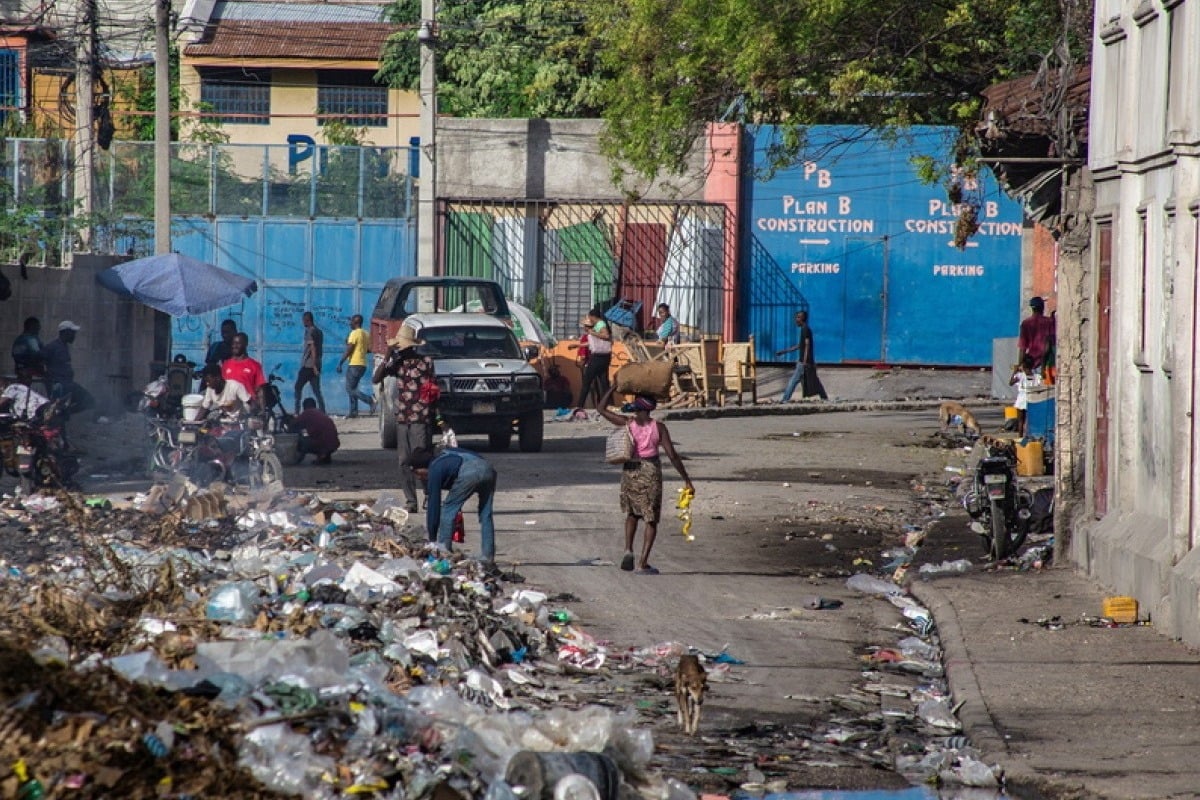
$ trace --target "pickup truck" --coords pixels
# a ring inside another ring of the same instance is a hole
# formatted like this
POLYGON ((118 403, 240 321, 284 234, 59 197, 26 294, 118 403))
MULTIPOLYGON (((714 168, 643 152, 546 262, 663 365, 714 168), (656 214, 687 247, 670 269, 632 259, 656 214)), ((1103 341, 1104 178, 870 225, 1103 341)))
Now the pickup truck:
MULTIPOLYGON (((544 426, 543 408, 545 397, 540 373, 528 362, 538 355, 536 346, 521 347, 509 325, 490 314, 447 312, 407 314, 404 323, 415 329, 423 343, 417 351, 432 357, 441 394, 437 404, 438 414, 459 435, 486 434, 492 450, 507 450, 515 432, 521 452, 538 452, 542 449, 544 426)), ((385 402, 381 402, 379 417, 381 447, 396 448, 396 422, 385 402)), ((388 378, 376 389, 381 400, 391 396, 394 378, 388 378)))
POLYGON ((370 320, 370 349, 374 355, 382 357, 387 353, 387 340, 394 337, 399 327, 409 315, 416 313, 435 313, 453 311, 482 312, 507 322, 512 318, 502 287, 496 281, 472 277, 454 277, 414 276, 389 279, 381 291, 370 320))

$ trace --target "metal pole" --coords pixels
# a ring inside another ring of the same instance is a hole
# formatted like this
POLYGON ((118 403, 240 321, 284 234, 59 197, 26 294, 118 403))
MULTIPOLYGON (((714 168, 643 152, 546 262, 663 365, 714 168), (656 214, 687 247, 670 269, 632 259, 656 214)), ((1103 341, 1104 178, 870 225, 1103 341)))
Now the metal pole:
MULTIPOLYGON (((93 136, 94 122, 94 90, 93 85, 95 52, 96 0, 85 0, 79 7, 79 37, 76 66, 76 133, 75 198, 79 215, 86 216, 93 212, 94 142, 93 136)), ((80 232, 81 240, 85 248, 90 246, 91 231, 89 223, 80 232)))
POLYGON ((417 275, 432 276, 436 274, 438 255, 436 203, 437 176, 436 135, 437 112, 436 55, 437 28, 436 23, 436 0, 421 0, 421 21, 418 33, 420 48, 420 144, 418 206, 417 275))
POLYGON ((155 236, 155 254, 171 253, 170 164, 170 85, 168 32, 169 26, 170 0, 158 0, 155 4, 156 12, 155 39, 155 131, 154 148, 155 170, 154 199, 155 236))

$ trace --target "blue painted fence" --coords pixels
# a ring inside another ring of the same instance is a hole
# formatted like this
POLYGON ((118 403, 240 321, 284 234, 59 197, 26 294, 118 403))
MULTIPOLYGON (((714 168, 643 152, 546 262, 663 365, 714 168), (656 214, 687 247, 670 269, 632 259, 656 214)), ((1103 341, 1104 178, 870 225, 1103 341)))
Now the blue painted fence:
POLYGON ((383 282, 392 277, 415 274, 415 221, 407 219, 300 219, 257 217, 177 217, 172 224, 174 250, 256 279, 260 290, 240 305, 202 316, 173 319, 172 354, 183 353, 200 363, 223 318, 232 318, 249 337, 251 355, 262 362, 265 371, 278 371, 285 379, 282 398, 289 409, 293 402, 292 386, 298 372, 303 340, 302 312, 311 311, 325 336, 322 388, 329 413, 347 413, 348 403, 343 377, 334 371, 344 349, 349 317, 358 312, 367 323, 383 282))
MULTIPOLYGON (((1005 196, 985 169, 976 182, 963 182, 963 201, 978 205, 979 230, 963 250, 952 245, 958 210, 947 201, 946 186, 921 184, 911 159, 922 154, 946 161, 954 138, 953 128, 917 127, 890 142, 855 127, 817 126, 810 129, 806 160, 765 179, 747 179, 744 193, 741 298, 741 335, 755 334, 759 360, 775 361, 774 351, 796 344, 795 309, 777 301, 782 275, 804 296, 815 338, 815 357, 819 363, 873 363, 990 366, 992 339, 1013 335, 1019 326, 1022 216, 1020 205, 1005 196)), ((777 132, 772 126, 747 129, 745 166, 759 174, 767 165, 767 150, 777 132)))

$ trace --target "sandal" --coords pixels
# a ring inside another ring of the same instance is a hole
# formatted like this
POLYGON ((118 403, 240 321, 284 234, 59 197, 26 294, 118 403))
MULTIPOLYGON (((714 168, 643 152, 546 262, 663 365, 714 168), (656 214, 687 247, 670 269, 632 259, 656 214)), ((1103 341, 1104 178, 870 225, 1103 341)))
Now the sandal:
POLYGON ((633 571, 635 562, 635 555, 631 552, 626 552, 623 557, 620 563, 620 569, 624 571, 633 571))
POLYGON ((652 566, 648 565, 646 567, 636 570, 634 574, 643 575, 659 575, 660 571, 656 568, 652 566))

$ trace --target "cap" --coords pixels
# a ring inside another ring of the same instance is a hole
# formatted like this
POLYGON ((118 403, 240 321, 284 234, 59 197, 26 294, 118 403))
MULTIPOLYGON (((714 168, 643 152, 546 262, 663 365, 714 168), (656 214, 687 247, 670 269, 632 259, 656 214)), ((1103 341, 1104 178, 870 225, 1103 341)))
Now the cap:
POLYGON ((424 341, 417 338, 417 332, 410 326, 406 325, 402 325, 395 336, 388 340, 388 345, 402 349, 425 343, 424 341))
POLYGON ((69 320, 65 320, 59 323, 58 328, 59 332, 67 330, 77 331, 81 330, 81 326, 69 320))
POLYGON ((1032 309, 1039 310, 1044 310, 1044 301, 1040 296, 1035 296, 1030 299, 1029 304, 1032 309))

